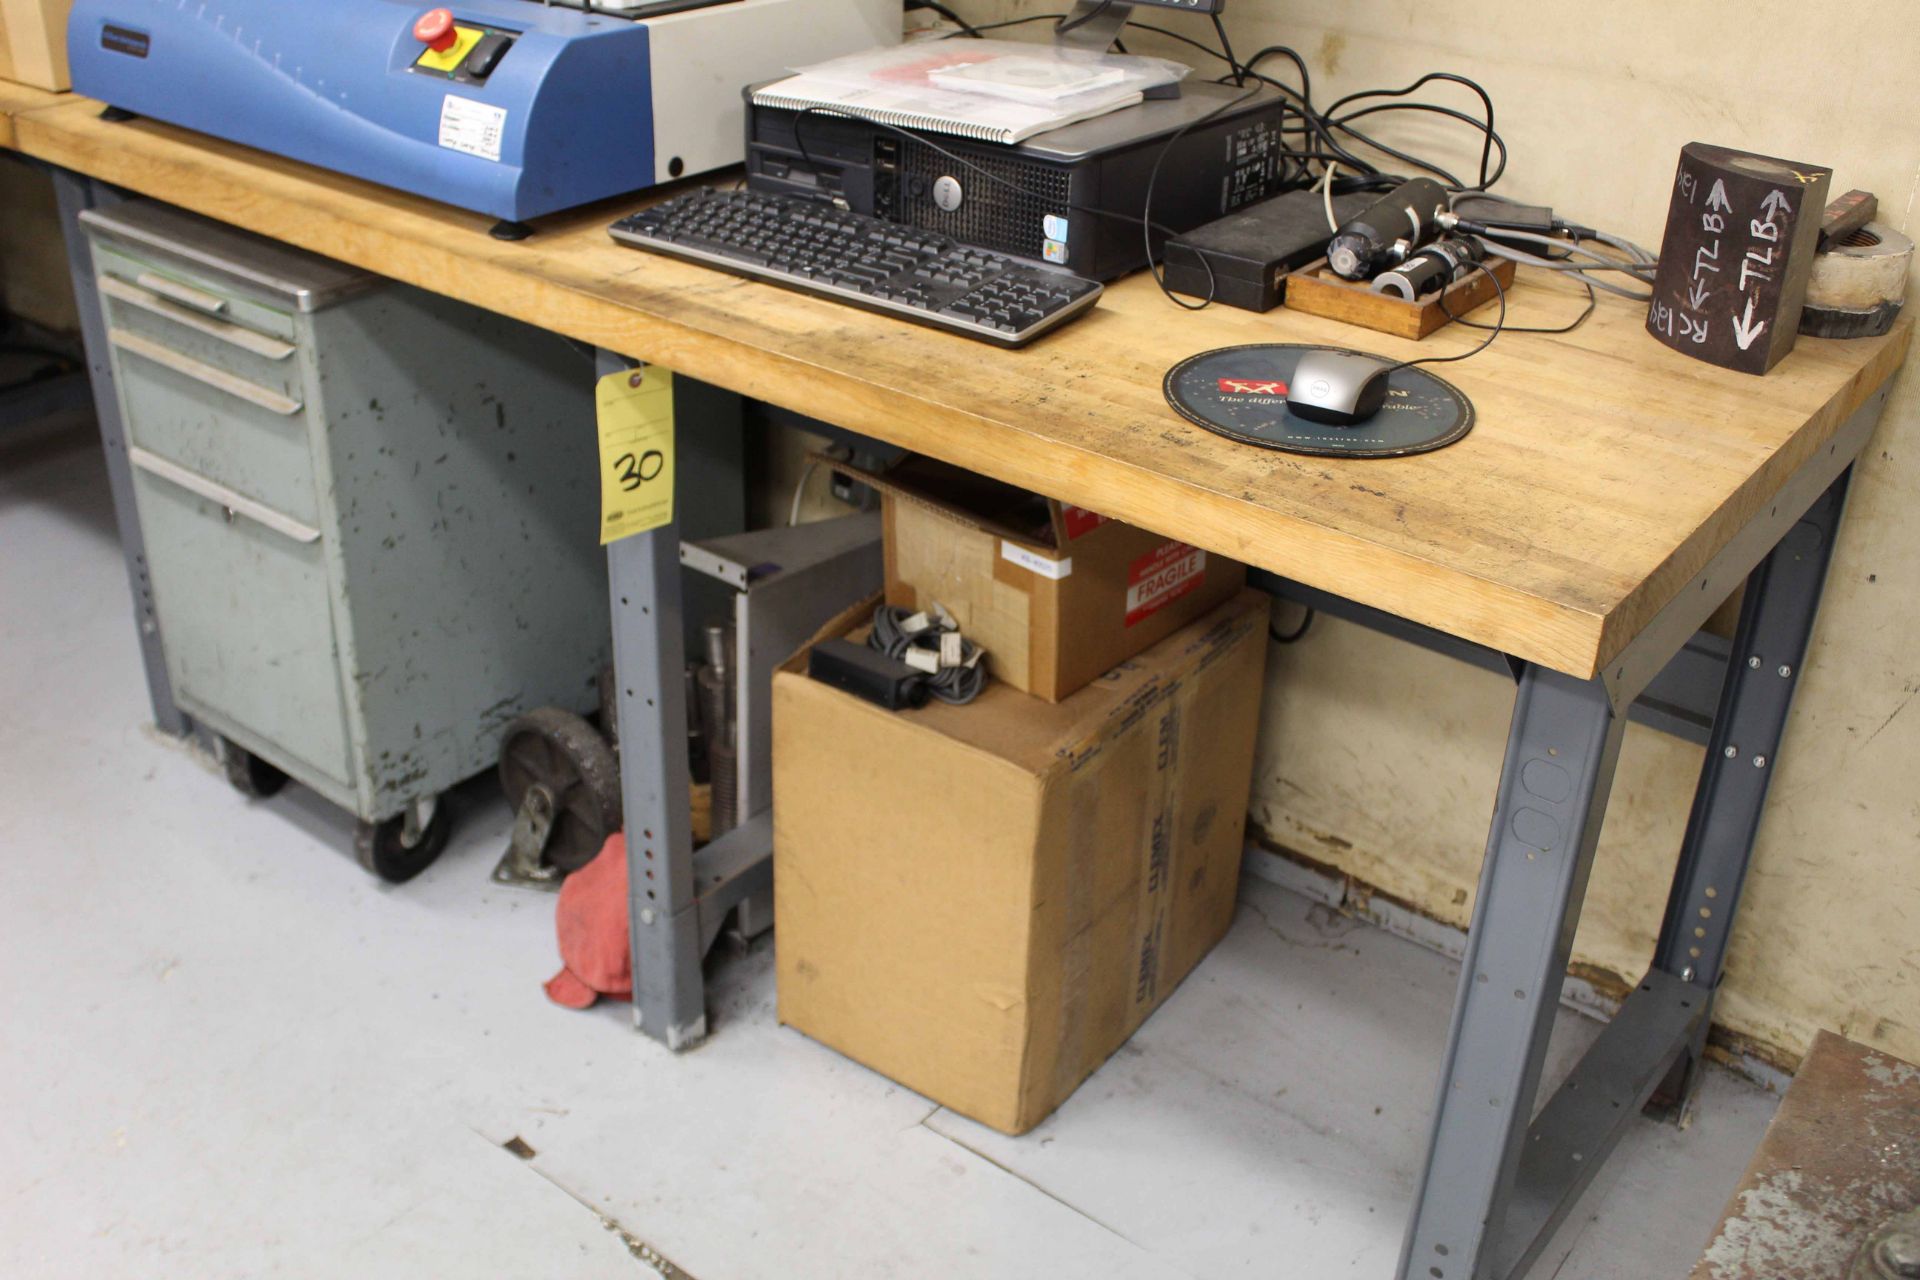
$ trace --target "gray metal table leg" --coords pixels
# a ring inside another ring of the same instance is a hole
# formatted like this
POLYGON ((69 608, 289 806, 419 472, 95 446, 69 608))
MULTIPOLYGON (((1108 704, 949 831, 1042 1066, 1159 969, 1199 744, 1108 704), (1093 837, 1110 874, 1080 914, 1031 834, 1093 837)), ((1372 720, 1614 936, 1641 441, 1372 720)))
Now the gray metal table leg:
POLYGON ((116 521, 135 606, 135 621, 155 725, 173 736, 185 736, 191 729, 189 718, 174 702, 134 499, 131 470, 117 396, 107 352, 104 319, 96 290, 91 253, 77 217, 84 209, 118 202, 122 198, 107 187, 77 173, 56 169, 52 173, 85 350, 96 418, 102 441, 116 521))
MULTIPOLYGON (((1724 956, 1795 689, 1800 676, 1844 508, 1851 467, 1815 502, 1748 577, 1730 662, 1653 962, 1656 968, 1704 990, 1707 1002, 1720 979, 1724 956)), ((1708 1026, 1703 1019, 1698 1043, 1684 1064, 1688 1079, 1678 1082, 1677 1100, 1686 1100, 1708 1026)))
POLYGON ((1415 1199, 1399 1270, 1401 1280, 1477 1280, 1491 1273, 1493 1250, 1512 1191, 1621 742, 1624 720, 1614 714, 1604 686, 1528 666, 1521 679, 1444 1062, 1426 1165, 1415 1199))
POLYGON ((674 524, 612 543, 608 549, 622 778, 630 881, 629 894, 636 1026, 675 1050, 706 1036, 701 930, 695 884, 689 789, 678 526, 674 524))
MULTIPOLYGON (((691 827, 685 670, 686 627, 680 551, 682 535, 710 536, 737 531, 745 523, 740 398, 691 380, 675 380, 678 450, 674 523, 614 542, 607 548, 623 804, 627 840, 635 1021, 641 1030, 674 1051, 691 1046, 707 1035, 702 961, 721 912, 762 880, 767 869, 740 857, 744 842, 769 838, 761 828, 742 829, 736 841, 715 841, 696 858, 691 827)), ((626 370, 635 363, 615 353, 598 351, 595 368, 600 376, 626 370)))

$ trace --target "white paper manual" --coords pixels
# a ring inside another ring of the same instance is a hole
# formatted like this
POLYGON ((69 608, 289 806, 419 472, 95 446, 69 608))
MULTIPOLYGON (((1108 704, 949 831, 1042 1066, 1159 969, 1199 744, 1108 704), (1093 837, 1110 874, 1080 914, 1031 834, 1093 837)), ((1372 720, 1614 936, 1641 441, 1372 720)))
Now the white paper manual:
POLYGON ((930 131, 1007 144, 1140 102, 1145 89, 1178 81, 1189 69, 1163 59, 1097 54, 1027 42, 959 39, 923 42, 868 51, 812 66, 752 93, 755 105, 797 111, 813 109, 865 118, 901 129, 930 131))

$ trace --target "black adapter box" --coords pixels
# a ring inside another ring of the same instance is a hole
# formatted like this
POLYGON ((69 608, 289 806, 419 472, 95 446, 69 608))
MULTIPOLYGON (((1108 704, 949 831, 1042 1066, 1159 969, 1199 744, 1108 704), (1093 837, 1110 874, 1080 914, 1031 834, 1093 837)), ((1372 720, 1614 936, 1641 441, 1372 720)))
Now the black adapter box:
MULTIPOLYGON (((1165 283, 1175 292, 1257 312, 1269 311, 1284 302, 1285 278, 1291 272, 1322 256, 1331 235, 1323 193, 1301 189, 1268 199, 1167 241, 1164 254, 1165 283)), ((1334 220, 1343 221, 1367 207, 1376 197, 1362 192, 1333 197, 1334 220)))

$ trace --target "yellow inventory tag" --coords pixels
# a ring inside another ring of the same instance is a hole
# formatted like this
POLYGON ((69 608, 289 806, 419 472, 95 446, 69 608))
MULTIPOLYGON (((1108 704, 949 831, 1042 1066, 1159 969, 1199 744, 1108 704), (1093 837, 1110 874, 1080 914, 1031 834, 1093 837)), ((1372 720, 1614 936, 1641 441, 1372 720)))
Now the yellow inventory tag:
POLYGON ((674 519, 674 423, 673 374, 654 364, 601 377, 595 386, 602 503, 601 544, 667 525, 674 519))

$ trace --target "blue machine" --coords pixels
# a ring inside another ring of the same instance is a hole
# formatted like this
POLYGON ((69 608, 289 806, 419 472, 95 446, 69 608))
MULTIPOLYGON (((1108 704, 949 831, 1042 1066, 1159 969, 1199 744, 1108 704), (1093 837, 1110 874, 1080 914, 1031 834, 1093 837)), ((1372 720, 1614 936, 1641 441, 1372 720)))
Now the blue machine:
POLYGON ((417 0, 76 0, 68 23, 73 89, 110 105, 515 222, 737 161, 742 151, 739 86, 802 60, 898 39, 898 0, 888 33, 884 0, 683 0, 590 10, 525 0, 465 0, 439 10, 417 0))

